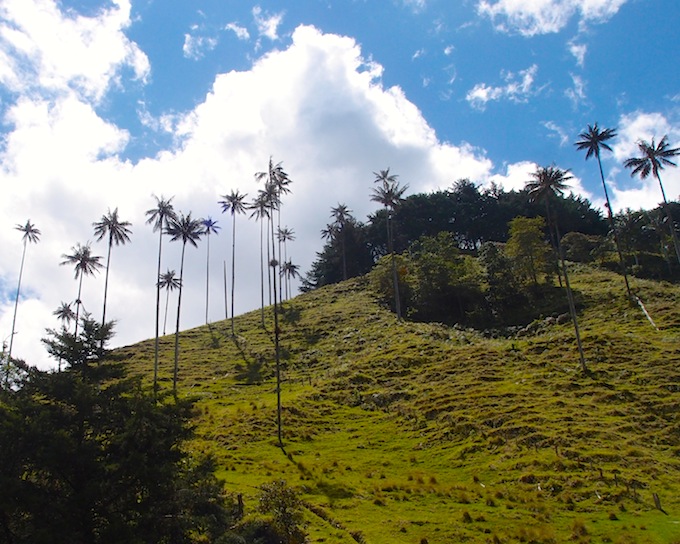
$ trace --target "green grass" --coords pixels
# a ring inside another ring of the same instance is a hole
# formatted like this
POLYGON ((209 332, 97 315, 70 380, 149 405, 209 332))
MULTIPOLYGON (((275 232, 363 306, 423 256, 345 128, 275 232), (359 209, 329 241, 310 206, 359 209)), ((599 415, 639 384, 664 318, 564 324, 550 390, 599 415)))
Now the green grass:
MULTIPOLYGON (((628 303, 620 276, 580 265, 570 273, 577 300, 582 338, 590 375, 580 373, 572 324, 540 320, 514 337, 493 339, 479 331, 396 320, 357 279, 302 295, 285 303, 281 321, 281 343, 284 360, 283 409, 284 449, 277 447, 272 335, 260 327, 260 310, 236 318, 237 339, 232 339, 228 320, 181 333, 180 394, 197 398, 196 438, 190 447, 216 456, 227 490, 243 494, 247 512, 255 510, 257 486, 280 477, 299 490, 307 504, 306 518, 311 542, 334 543, 563 542, 680 543, 680 287, 634 279, 634 287, 659 329, 654 329, 639 308, 628 303), (657 494, 666 513, 655 508, 653 494, 657 494)), ((116 351, 132 370, 149 377, 154 366, 152 340, 116 351)), ((161 340, 161 388, 171 389, 173 338, 161 340)), ((271 332, 271 309, 267 309, 267 326, 271 332)))

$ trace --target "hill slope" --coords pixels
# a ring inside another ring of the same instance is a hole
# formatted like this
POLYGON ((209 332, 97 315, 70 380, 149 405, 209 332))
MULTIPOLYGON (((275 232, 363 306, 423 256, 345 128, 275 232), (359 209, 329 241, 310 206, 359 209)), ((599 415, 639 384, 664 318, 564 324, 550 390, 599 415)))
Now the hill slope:
MULTIPOLYGON (((659 330, 654 329, 639 308, 628 305, 619 276, 579 266, 571 278, 581 310, 579 321, 590 375, 580 374, 572 324, 552 319, 535 322, 513 338, 486 338, 478 332, 430 324, 398 322, 357 279, 308 293, 285 303, 281 319, 281 342, 286 368, 283 387, 283 451, 277 447, 275 383, 272 378, 274 349, 270 335, 261 328, 259 310, 236 318, 237 340, 232 340, 229 321, 184 332, 181 337, 180 393, 198 397, 196 449, 216 455, 228 490, 244 494, 246 512, 254 510, 257 485, 281 478, 302 492, 309 509, 306 514, 311 541, 332 543, 553 542, 680 542, 680 287, 636 280, 635 287, 659 330)), ((149 375, 153 365, 153 340, 117 351, 133 370, 149 375)), ((169 336, 161 340, 162 387, 170 388, 173 341, 169 336)))

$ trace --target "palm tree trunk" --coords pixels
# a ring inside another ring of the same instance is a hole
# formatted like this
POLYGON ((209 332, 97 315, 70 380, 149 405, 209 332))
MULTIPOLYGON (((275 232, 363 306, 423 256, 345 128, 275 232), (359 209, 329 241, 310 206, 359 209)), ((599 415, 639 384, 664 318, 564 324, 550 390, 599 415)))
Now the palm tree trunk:
POLYGON ((27 245, 27 240, 25 239, 24 241, 18 282, 12 325, 10 340, 8 351, 8 363, 6 377, 6 384, 10 383, 9 382, 9 362, 11 358, 13 343, 15 332, 15 328, 18 305, 24 265, 27 245))
POLYGON ((227 289, 227 278, 226 261, 227 260, 223 261, 223 267, 224 289, 224 301, 225 315, 225 319, 229 318, 228 317, 228 310, 227 289))
POLYGON ((611 205, 605 181, 600 157, 598 152, 597 156, 600 173, 605 196, 609 223, 613 233, 616 247, 621 269, 625 284, 628 298, 632 301, 632 295, 627 274, 627 271, 619 240, 618 233, 615 224, 612 212, 611 205))
POLYGON ((234 313, 235 276, 235 214, 232 209, 232 254, 231 265, 232 271, 231 278, 231 326, 232 336, 235 336, 234 313))
POLYGON ((76 303, 76 315, 75 322, 74 337, 78 338, 77 337, 78 332, 79 312, 81 304, 81 296, 83 276, 83 272, 81 270, 80 276, 78 293, 76 303))
POLYGON ((176 401, 177 397, 178 364, 179 358, 179 340, 180 318, 181 302, 183 287, 183 267, 186 242, 184 242, 182 248, 181 256, 180 275, 179 281, 180 283, 178 291, 178 301, 176 321, 175 343, 173 377, 173 395, 176 401))
POLYGON ((394 251, 393 231, 391 223, 390 210, 387 210, 387 223, 388 245, 388 249, 391 255, 391 264, 393 280, 393 285, 395 301, 395 308, 398 320, 402 319, 401 311, 400 296, 399 289, 398 276, 396 264, 396 259, 394 251))
POLYGON ((210 238, 210 232, 208 228, 207 233, 207 249, 206 272, 206 305, 205 318, 206 326, 208 323, 208 319, 209 297, 209 266, 210 244, 209 242, 210 238))
POLYGON ((164 316, 163 333, 164 337, 166 333, 166 329, 168 310, 170 289, 168 288, 166 291, 166 300, 164 316))
MULTIPOLYGON (((274 258, 271 263, 273 282, 274 304, 273 302, 274 325, 275 354, 276 372, 277 411, 277 434, 279 447, 283 448, 282 435, 282 422, 281 383, 280 360, 279 325, 278 327, 278 313, 276 271, 276 261, 274 258)), ((272 253, 275 253, 275 243, 273 221, 271 224, 272 248, 272 253)))
POLYGON ((656 176, 659 183, 662 194, 663 199, 664 207, 667 217, 677 259, 680 265, 680 242, 679 244, 674 222, 670 210, 663 185, 660 177, 657 172, 656 176))
POLYGON ((581 368, 584 373, 588 372, 583 350, 578 322, 573 295, 569 280, 567 268, 561 246, 558 226, 555 222, 555 228, 558 254, 562 265, 562 271, 564 275, 568 301, 570 312, 571 315, 578 347, 580 363, 581 368))
MULTIPOLYGON (((153 383, 154 399, 156 399, 157 391, 157 383, 159 360, 159 332, 160 310, 160 276, 161 264, 162 238, 163 230, 161 225, 159 238, 158 265, 156 279, 156 310, 155 333, 154 365, 153 374, 153 383)), ((167 318, 167 302, 166 304, 166 320, 167 318)), ((165 333, 165 324, 164 326, 164 335, 165 333)))
POLYGON ((260 252, 261 286, 261 323, 263 328, 265 328, 264 311, 264 269, 263 260, 264 256, 263 237, 263 218, 260 218, 260 252))
POLYGON ((107 256, 107 261, 105 279, 104 297, 103 304, 102 329, 102 336, 100 340, 100 350, 103 349, 104 336, 103 336, 105 321, 107 298, 109 271, 110 261, 112 242, 113 242, 111 232, 109 235, 109 242, 107 256))

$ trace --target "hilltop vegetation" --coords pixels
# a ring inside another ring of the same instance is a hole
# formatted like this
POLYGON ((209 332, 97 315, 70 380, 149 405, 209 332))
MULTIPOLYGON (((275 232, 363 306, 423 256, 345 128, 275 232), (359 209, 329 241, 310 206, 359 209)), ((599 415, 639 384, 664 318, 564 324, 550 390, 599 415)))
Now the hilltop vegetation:
MULTIPOLYGON (((679 541, 680 423, 678 419, 680 340, 680 288, 668 284, 636 279, 635 288, 658 328, 654 328, 638 307, 630 306, 616 274, 580 264, 572 272, 572 284, 578 304, 583 346, 591 373, 581 373, 571 323, 548 312, 510 335, 493 338, 478 329, 397 320, 363 278, 315 290, 285 303, 281 310, 281 350, 284 360, 283 403, 283 449, 276 440, 276 402, 271 332, 261 328, 259 311, 236 318, 234 340, 227 321, 181 333, 185 362, 179 372, 179 395, 197 398, 196 435, 190 446, 192 452, 213 455, 228 491, 243 495, 246 519, 259 518, 257 499, 260 485, 283 479, 303 497, 305 528, 311 541, 331 543, 364 542, 634 542, 671 543, 679 541)), ((154 356, 153 340, 116 351, 116 355, 131 369, 148 379, 154 356)), ((160 387, 170 388, 172 341, 166 336, 161 339, 160 387)))

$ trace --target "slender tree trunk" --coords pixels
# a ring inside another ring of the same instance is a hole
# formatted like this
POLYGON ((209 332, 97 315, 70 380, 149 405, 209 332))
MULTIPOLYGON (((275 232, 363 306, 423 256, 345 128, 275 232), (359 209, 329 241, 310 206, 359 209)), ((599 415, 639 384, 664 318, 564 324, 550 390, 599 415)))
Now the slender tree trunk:
POLYGON ((664 206, 664 210, 666 214, 669 224, 670 231, 673 242, 676 255, 679 265, 680 263, 680 244, 677 235, 674 222, 670 210, 668 203, 663 185, 660 177, 657 172, 656 176, 659 183, 662 194, 664 206))
POLYGON ((347 265, 346 258, 345 235, 345 225, 341 223, 341 248, 342 254, 343 276, 343 280, 347 280, 347 265))
MULTIPOLYGON (((276 372, 277 411, 277 434, 279 447, 283 447, 282 434, 282 414, 281 391, 280 353, 279 331, 278 318, 277 285, 276 279, 277 275, 277 262, 274 257, 271 262, 273 282, 274 304, 273 302, 274 326, 275 354, 276 372)), ((272 246, 272 253, 275 253, 275 243, 273 221, 271 224, 272 246)))
POLYGON ((74 337, 78 338, 77 337, 78 331, 79 313, 80 307, 82 303, 81 300, 81 296, 83 276, 84 275, 82 271, 80 273, 78 293, 76 303, 76 315, 75 322, 74 337))
POLYGON ((109 237, 109 242, 107 254, 107 261, 105 279, 104 298, 103 302, 102 329, 102 336, 100 340, 100 350, 103 349, 104 335, 103 336, 105 321, 107 300, 108 284, 109 274, 110 260, 112 244, 112 235, 110 232, 109 237))
POLYGON ((264 311, 264 263, 263 265, 264 254, 263 239, 264 241, 263 232, 263 217, 260 220, 260 252, 261 292, 261 323, 263 328, 265 328, 264 311))
POLYGON ((231 326, 232 336, 235 336, 234 311, 235 283, 235 214, 232 208, 232 249, 231 266, 232 270, 231 279, 231 326))
MULTIPOLYGON (((159 238, 158 265, 156 279, 156 308, 154 356, 153 383, 154 400, 157 396, 158 383, 159 351, 159 333, 160 311, 160 277, 161 263, 162 239, 163 229, 161 224, 159 238)), ((165 324, 164 326, 164 335, 165 333, 165 324)), ((167 317, 167 309, 166 311, 166 319, 167 317)))
POLYGON ((207 235, 207 250, 206 273, 206 301, 205 322, 207 326, 208 320, 209 296, 209 267, 210 245, 210 233, 208 228, 207 235))
POLYGON ((26 252, 27 244, 26 238, 24 241, 18 283, 16 295, 10 340, 8 351, 7 369, 6 378, 6 383, 9 384, 9 362, 11 359, 14 335, 15 335, 15 329, 18 305, 20 294, 21 285, 26 252))
POLYGON ((170 288, 166 289, 166 300, 164 316, 163 331, 163 332, 164 337, 166 333, 166 329, 168 310, 169 300, 170 288))
POLYGON ((557 222, 555 222, 555 226, 557 249, 562 266, 562 271, 564 275, 568 301, 570 311, 574 328, 579 354, 580 364, 581 368, 584 373, 588 373, 588 368, 586 364, 580 334, 574 299, 569 280, 567 268, 560 241, 560 236, 557 222))
POLYGON ((603 172, 600 156, 598 151, 597 156, 600 173, 605 196, 609 223, 613 233, 621 270, 625 283, 627 295, 630 300, 632 300, 632 295, 630 287, 624 258, 622 253, 621 246, 614 220, 607 188, 603 172))
POLYGON ((186 243, 183 243, 181 255, 180 276, 179 280, 180 282, 178 293, 178 301, 176 321, 175 344, 173 378, 173 395, 176 401, 177 397, 178 364, 179 358, 179 341, 180 319, 181 302, 183 287, 183 266, 186 243))
POLYGON ((395 301, 395 308, 398 320, 402 319, 399 288, 397 267, 396 264, 396 259, 394 251, 393 230, 391 220, 390 210, 386 209, 387 213, 387 223, 388 245, 388 249, 391 255, 391 264, 393 280, 393 285, 395 301))
POLYGON ((224 289, 224 301, 225 315, 225 319, 228 319, 228 315, 227 284, 227 274, 226 261, 227 260, 223 261, 223 267, 224 289))

